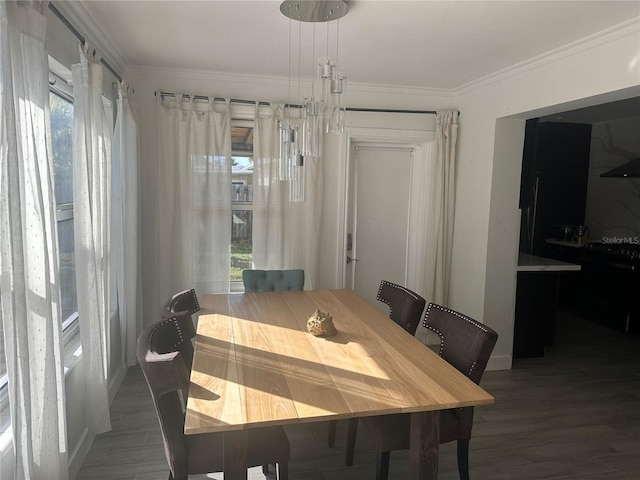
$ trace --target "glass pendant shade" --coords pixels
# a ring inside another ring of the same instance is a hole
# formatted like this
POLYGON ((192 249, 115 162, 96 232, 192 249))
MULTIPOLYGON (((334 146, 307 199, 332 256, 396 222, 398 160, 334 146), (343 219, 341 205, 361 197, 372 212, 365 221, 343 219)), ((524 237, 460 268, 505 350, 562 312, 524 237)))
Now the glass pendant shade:
MULTIPOLYGON (((305 167, 301 164, 293 167, 291 172, 292 176, 289 185, 289 202, 305 202, 305 167)), ((303 157, 300 156, 301 162, 303 157)))
POLYGON ((344 99, 346 87, 346 76, 339 72, 335 72, 333 77, 330 81, 330 97, 327 105, 328 113, 326 131, 330 133, 344 133, 344 128, 345 118, 346 112, 344 104, 344 99))
POLYGON ((292 179, 292 170, 298 161, 297 157, 299 156, 298 138, 299 138, 297 128, 288 120, 284 120, 280 122, 280 147, 279 170, 279 179, 282 181, 287 181, 292 179))
POLYGON ((304 111, 304 116, 302 128, 302 132, 301 151, 302 155, 310 157, 317 157, 321 156, 321 139, 322 129, 320 113, 320 102, 316 101, 314 97, 312 96, 305 100, 304 111))

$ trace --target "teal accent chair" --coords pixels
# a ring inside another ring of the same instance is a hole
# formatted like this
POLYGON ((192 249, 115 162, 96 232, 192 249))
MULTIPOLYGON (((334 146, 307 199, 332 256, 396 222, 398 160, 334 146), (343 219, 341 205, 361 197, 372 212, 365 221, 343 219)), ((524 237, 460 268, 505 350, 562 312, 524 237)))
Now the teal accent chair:
POLYGON ((246 270, 242 271, 245 293, 263 292, 284 291, 298 291, 303 290, 304 284, 304 270, 300 269, 295 269, 291 270, 246 270))

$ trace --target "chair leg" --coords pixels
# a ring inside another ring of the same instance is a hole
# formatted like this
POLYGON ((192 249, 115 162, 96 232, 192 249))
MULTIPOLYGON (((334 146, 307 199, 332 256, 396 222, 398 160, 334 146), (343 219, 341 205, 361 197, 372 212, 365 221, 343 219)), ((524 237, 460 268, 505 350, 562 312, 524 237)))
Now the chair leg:
POLYGON ((336 431, 337 425, 337 421, 335 420, 333 421, 329 421, 328 430, 328 445, 331 449, 335 444, 336 431))
POLYGON ((388 476, 390 456, 390 450, 385 452, 379 452, 377 459, 376 468, 376 480, 388 480, 388 476))
POLYGON ((263 464, 262 467, 262 471, 265 476, 267 476, 269 472, 269 465, 267 464, 263 464))
POLYGON ((460 480, 469 480, 469 464, 468 460, 469 448, 469 439, 459 439, 457 442, 457 457, 459 474, 460 480))
POLYGON ((348 426, 347 441, 345 457, 345 466, 352 466, 353 464, 354 455, 356 438, 358 427, 358 418, 350 418, 348 421, 348 426))
POLYGON ((280 462, 276 464, 277 474, 277 479, 280 480, 288 480, 288 462, 280 462))

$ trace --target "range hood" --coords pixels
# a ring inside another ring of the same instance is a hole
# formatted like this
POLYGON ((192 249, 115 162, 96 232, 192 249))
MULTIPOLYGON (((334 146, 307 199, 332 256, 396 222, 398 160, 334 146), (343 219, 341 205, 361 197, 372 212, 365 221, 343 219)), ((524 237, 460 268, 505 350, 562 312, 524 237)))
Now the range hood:
POLYGON ((600 175, 602 177, 625 178, 640 178, 640 157, 634 159, 629 161, 618 167, 612 169, 600 175))

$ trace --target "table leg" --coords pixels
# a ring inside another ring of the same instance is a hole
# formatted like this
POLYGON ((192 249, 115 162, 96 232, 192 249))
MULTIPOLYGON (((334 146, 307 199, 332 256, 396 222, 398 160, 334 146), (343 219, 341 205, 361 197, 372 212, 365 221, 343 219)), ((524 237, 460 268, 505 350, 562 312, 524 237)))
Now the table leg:
POLYGON ((419 412, 411 414, 409 474, 410 480, 437 480, 438 472, 439 440, 439 411, 432 411, 430 412, 419 412))
POLYGON ((247 480, 247 441, 248 437, 247 430, 224 431, 224 447, 223 458, 224 476, 225 480, 247 480))

